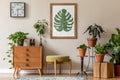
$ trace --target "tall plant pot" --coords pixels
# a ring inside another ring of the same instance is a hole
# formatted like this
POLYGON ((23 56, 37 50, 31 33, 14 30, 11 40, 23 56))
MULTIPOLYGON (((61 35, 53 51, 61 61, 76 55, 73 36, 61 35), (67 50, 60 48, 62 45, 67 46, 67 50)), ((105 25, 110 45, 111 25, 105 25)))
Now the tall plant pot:
POLYGON ((115 76, 120 76, 120 65, 114 64, 115 76))
POLYGON ((85 50, 81 48, 78 48, 80 57, 84 57, 86 52, 86 48, 85 50))
POLYGON ((98 62, 103 62, 104 58, 104 54, 95 54, 96 60, 98 62))
POLYGON ((89 48, 90 47, 94 47, 95 46, 97 42, 97 38, 87 38, 89 48))

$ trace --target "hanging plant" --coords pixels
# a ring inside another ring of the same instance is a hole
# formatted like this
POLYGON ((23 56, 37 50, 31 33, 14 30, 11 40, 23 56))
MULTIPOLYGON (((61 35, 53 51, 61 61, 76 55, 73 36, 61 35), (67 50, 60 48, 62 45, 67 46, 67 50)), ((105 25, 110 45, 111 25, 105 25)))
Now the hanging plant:
POLYGON ((3 60, 7 60, 9 64, 10 63, 11 64, 10 69, 12 69, 13 61, 11 58, 13 57, 13 47, 16 46, 23 46, 24 39, 26 39, 28 34, 30 33, 26 33, 19 31, 17 32, 16 32, 12 34, 11 34, 6 38, 8 39, 12 41, 13 42, 9 42, 8 45, 9 46, 11 47, 9 49, 6 53, 6 57, 3 58, 3 60))

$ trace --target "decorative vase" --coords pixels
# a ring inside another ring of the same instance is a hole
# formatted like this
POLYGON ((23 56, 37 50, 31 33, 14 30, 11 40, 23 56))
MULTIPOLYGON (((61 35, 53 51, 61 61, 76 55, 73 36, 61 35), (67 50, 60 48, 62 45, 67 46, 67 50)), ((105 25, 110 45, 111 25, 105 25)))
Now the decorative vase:
POLYGON ((40 46, 42 46, 42 38, 40 36, 40 46))

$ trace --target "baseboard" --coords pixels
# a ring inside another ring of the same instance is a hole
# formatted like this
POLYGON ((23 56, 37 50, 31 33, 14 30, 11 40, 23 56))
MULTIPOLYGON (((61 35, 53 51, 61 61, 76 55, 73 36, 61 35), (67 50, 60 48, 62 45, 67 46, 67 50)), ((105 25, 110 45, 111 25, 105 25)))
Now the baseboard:
POLYGON ((2 69, 1 68, 0 73, 13 73, 14 71, 14 69, 2 69))

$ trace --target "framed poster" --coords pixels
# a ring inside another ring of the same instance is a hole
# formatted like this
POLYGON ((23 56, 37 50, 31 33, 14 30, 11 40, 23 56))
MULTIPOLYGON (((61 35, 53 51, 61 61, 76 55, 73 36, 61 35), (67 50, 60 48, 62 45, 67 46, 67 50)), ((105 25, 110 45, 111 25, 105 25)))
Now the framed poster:
POLYGON ((77 37, 77 4, 75 3, 51 3, 50 6, 50 35, 52 39, 76 39, 77 37))

